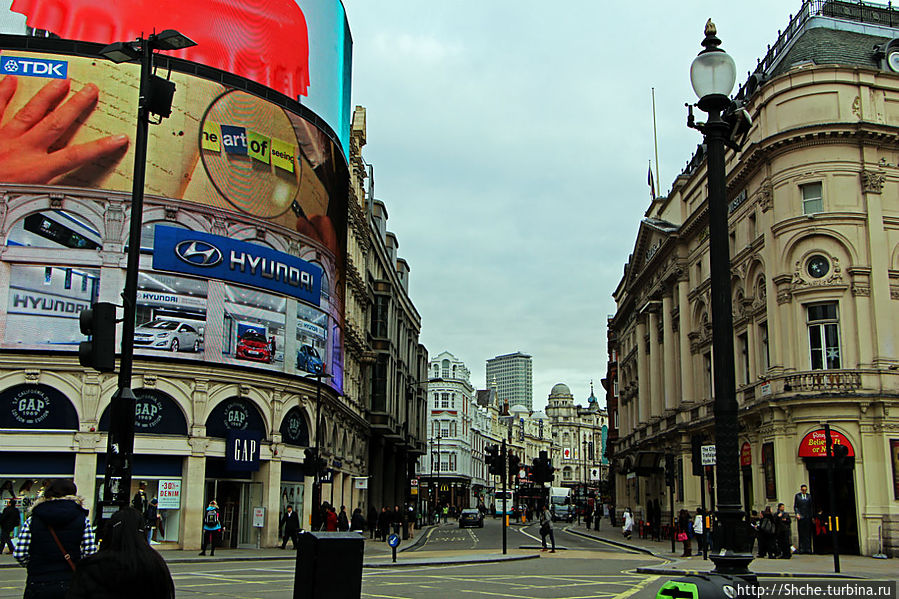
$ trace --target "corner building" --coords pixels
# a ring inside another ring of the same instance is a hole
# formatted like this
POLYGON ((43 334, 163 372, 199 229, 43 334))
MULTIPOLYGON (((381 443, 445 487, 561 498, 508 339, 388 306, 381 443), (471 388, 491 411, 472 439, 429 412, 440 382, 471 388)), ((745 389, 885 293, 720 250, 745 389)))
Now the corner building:
MULTIPOLYGON (((296 4, 297 14, 270 16, 286 23, 302 23, 291 46, 296 78, 268 79, 273 70, 228 71, 229 58, 243 49, 198 38, 222 51, 155 59, 176 85, 172 116, 150 127, 137 306, 133 387, 137 396, 132 495, 143 481, 149 498, 157 497, 165 526, 156 541, 185 549, 199 548, 203 507, 214 497, 223 509, 224 547, 273 546, 277 541, 279 515, 292 503, 307 528, 311 512, 312 474, 304 465, 304 449, 318 446, 330 467, 321 498, 349 508, 368 505, 371 488, 366 484, 375 454, 369 443, 383 410, 372 399, 373 356, 369 307, 373 293, 369 264, 374 219, 371 199, 363 192, 365 173, 359 154, 365 138, 364 117, 352 119, 349 108, 349 63, 352 43, 341 3, 305 0, 296 4), (237 444, 255 440, 255 453, 236 455, 237 444)), ((40 184, 0 177, 0 480, 0 497, 13 496, 26 509, 52 478, 73 477, 92 511, 102 489, 110 400, 117 386, 117 375, 86 370, 78 364, 79 313, 98 300, 120 304, 125 275, 134 146, 130 145, 40 184)), ((99 57, 100 43, 75 21, 52 31, 63 39, 3 35, 3 59, 63 61, 73 94, 88 82, 97 85, 101 110, 87 109, 68 143, 90 143, 107 134, 134 136, 137 105, 137 65, 111 63, 99 57), (71 30, 85 35, 78 43, 65 39, 71 30)), ((392 398, 389 433, 403 432, 402 444, 419 447, 424 415, 408 412, 404 386, 392 398)), ((49 80, 18 75, 16 92, 2 118, 7 122, 49 80)), ((413 368, 418 354, 417 326, 387 336, 405 367, 413 368)), ((251 33, 266 20, 241 19, 240 10, 209 19, 234 19, 233 26, 251 33)), ((401 476, 381 479, 380 495, 402 494, 401 476)), ((396 281, 409 271, 396 261, 388 261, 396 281)), ((125 39, 135 39, 141 32, 110 27, 125 39)), ((198 14, 210 7, 201 1, 198 14)))
MULTIPOLYGON (((735 98, 744 101, 753 123, 741 152, 727 151, 726 161, 737 394, 740 423, 741 496, 746 511, 784 502, 790 512, 800 484, 808 484, 817 508, 829 509, 823 424, 829 422, 834 442, 849 446, 849 457, 835 473, 841 552, 869 555, 880 552, 896 555, 899 548, 899 363, 897 316, 899 284, 899 77, 885 57, 899 30, 882 24, 899 22, 898 12, 873 3, 805 2, 735 98)), ((645 518, 648 503, 658 501, 667 514, 668 498, 663 468, 666 454, 675 456, 675 508, 697 509, 702 491, 691 451, 693 444, 714 444, 706 164, 700 147, 665 197, 655 198, 642 221, 631 259, 614 295, 618 309, 610 324, 610 365, 617 365, 619 431, 613 450, 617 508, 632 506, 636 519, 645 518)), ((830 539, 825 535, 814 540, 815 552, 830 552, 830 539)))

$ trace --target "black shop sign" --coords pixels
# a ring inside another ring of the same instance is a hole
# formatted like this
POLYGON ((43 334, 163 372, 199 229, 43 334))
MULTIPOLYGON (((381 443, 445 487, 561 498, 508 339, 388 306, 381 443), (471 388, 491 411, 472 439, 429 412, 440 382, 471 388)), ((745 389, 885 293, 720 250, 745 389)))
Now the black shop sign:
POLYGON ((226 444, 226 469, 230 471, 258 471, 260 458, 261 435, 260 431, 242 430, 233 430, 228 433, 226 444))
POLYGON ((0 391, 0 405, 3 409, 0 413, 0 429, 40 429, 63 430, 78 430, 78 415, 69 398, 53 387, 40 384, 22 384, 0 391))

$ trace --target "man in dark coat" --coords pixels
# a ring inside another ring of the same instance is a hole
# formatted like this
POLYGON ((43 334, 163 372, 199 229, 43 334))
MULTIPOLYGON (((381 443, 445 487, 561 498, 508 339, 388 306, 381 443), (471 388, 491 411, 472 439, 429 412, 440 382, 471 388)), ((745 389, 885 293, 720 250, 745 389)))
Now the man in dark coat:
POLYGON ((776 537, 777 541, 778 557, 782 559, 789 559, 792 557, 791 540, 791 518, 785 511, 785 505, 780 503, 774 516, 776 527, 776 537))
POLYGON ((18 509, 15 504, 15 499, 9 499, 6 507, 0 515, 0 555, 8 545, 11 555, 14 551, 14 546, 11 541, 12 534, 14 530, 20 523, 20 514, 18 509))
POLYGON ((373 506, 369 506, 367 523, 370 530, 370 538, 374 539, 376 535, 378 527, 378 513, 375 507, 373 506))
POLYGON ((287 542, 291 539, 295 551, 298 545, 298 533, 300 526, 298 515, 293 509, 292 505, 287 505, 285 514, 282 516, 281 525, 283 528, 283 541, 281 549, 286 549, 287 542))
POLYGON ((812 499, 808 491, 807 485, 802 484, 800 488, 800 492, 795 495, 794 500, 794 511, 797 520, 798 538, 799 547, 796 554, 812 554, 812 546, 813 518, 814 512, 812 499))

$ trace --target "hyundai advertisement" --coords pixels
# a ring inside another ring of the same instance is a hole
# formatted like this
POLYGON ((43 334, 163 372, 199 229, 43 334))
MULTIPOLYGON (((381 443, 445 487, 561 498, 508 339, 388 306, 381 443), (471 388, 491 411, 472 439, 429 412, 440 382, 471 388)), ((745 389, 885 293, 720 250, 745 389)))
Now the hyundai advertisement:
POLYGON ((11 223, 2 260, 11 268, 5 322, 0 318, 3 348, 76 350, 81 335, 77 315, 94 301, 117 301, 122 287, 133 171, 140 68, 134 63, 115 64, 96 55, 77 55, 98 50, 96 46, 74 46, 67 38, 103 44, 133 39, 150 30, 177 29, 199 45, 165 55, 178 58, 156 73, 176 85, 170 117, 151 123, 147 145, 145 199, 134 347, 138 356, 223 363, 287 373, 330 373, 329 384, 342 389, 343 267, 347 225, 350 37, 340 0, 214 0, 111 3, 94 0, 15 0, 0 9, 0 80, 0 126, 10 133, 0 143, 0 189, 10 197, 34 197, 34 210, 6 214, 11 223))

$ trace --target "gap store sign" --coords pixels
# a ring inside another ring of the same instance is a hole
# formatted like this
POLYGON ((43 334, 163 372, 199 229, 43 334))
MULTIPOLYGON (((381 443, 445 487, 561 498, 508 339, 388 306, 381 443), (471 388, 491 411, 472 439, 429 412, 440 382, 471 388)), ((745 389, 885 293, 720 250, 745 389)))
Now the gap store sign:
POLYGON ((322 270, 319 266, 290 255, 261 246, 224 237, 177 228, 157 225, 155 229, 153 261, 153 269, 226 281, 246 286, 268 290, 278 294, 293 297, 316 306, 320 304, 322 270))

